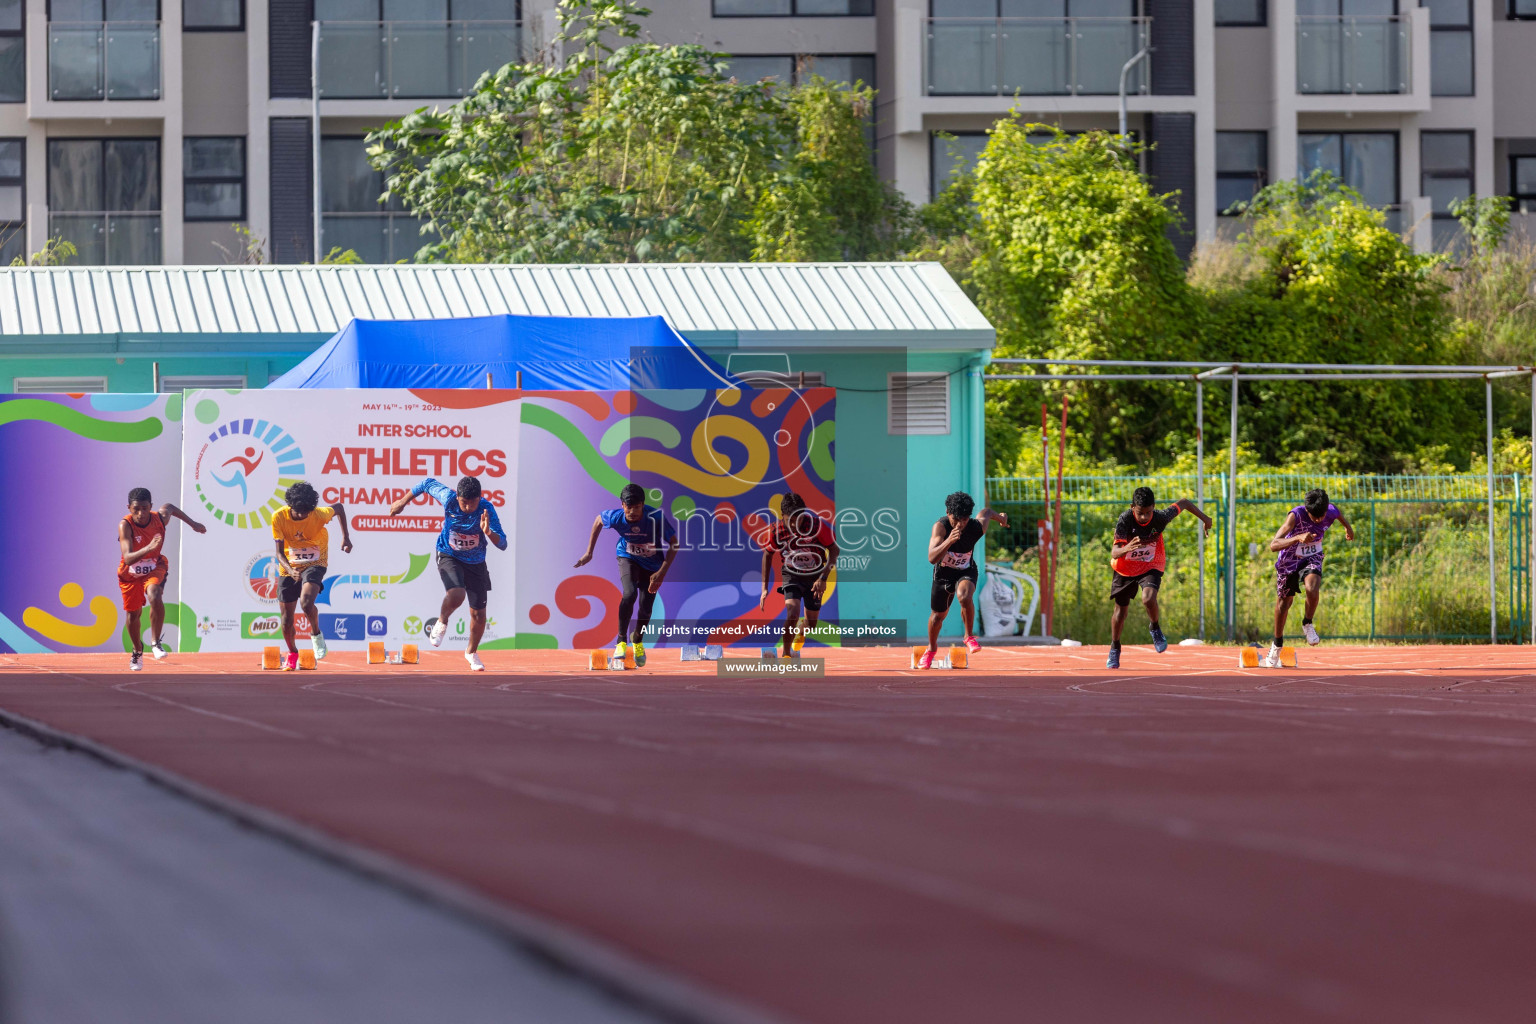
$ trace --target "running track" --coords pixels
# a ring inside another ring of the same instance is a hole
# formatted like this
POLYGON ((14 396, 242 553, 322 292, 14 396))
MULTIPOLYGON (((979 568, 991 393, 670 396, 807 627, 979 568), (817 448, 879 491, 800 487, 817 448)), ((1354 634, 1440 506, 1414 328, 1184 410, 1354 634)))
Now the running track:
POLYGON ((459 655, 430 653, 421 666, 362 666, 360 654, 333 654, 318 673, 252 673, 249 655, 183 655, 129 675, 122 657, 0 655, 0 709, 80 737, 552 922, 719 1001, 704 1016, 839 1022, 1075 1022, 1530 1021, 1536 1001, 1536 658, 1529 648, 1304 648, 1298 671, 1236 670, 1231 649, 1173 648, 1164 656, 1129 647, 1120 673, 1102 670, 1103 649, 986 649, 969 672, 907 672, 905 650, 834 651, 825 680, 715 679, 713 665, 680 665, 664 650, 641 672, 589 673, 573 652, 493 653, 488 674, 469 676, 459 655))

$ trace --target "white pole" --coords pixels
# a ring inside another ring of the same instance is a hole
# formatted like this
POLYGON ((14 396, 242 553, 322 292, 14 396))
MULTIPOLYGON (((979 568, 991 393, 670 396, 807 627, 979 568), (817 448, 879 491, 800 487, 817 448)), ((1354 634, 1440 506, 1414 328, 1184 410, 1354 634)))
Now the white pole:
POLYGON ((1536 369, 1531 374, 1532 395, 1531 416, 1531 443, 1532 465, 1531 488, 1528 492, 1527 507, 1530 511, 1531 547, 1527 565, 1529 581, 1531 590, 1528 606, 1528 617, 1530 621, 1531 643, 1536 646, 1536 369))
POLYGON ((1236 641, 1235 616, 1235 597, 1236 585, 1235 574, 1236 558, 1237 446, 1238 410, 1238 394, 1239 382, 1235 366, 1231 383, 1231 402, 1229 444, 1228 520, 1229 532, 1228 555, 1228 639, 1236 641))
POLYGON ((1127 136, 1127 102, 1126 79, 1131 68, 1149 54, 1149 46, 1143 45, 1122 67, 1119 80, 1119 135, 1123 139, 1127 136))
POLYGON ((311 58, 312 86, 312 264, 321 264, 324 254, 321 249, 322 241, 321 178, 321 132, 319 71, 321 22, 315 19, 312 23, 311 58))
MULTIPOLYGON (((1203 381, 1196 379, 1196 404, 1197 475, 1196 498, 1197 503, 1204 512, 1203 432, 1203 381)), ((1201 640, 1205 640, 1206 626, 1206 581, 1205 574, 1206 552, 1206 538, 1204 529, 1197 527, 1199 568, 1199 604, 1198 635, 1201 640)))
POLYGON ((1498 644, 1497 623, 1497 595, 1495 553, 1494 453, 1493 440, 1493 402, 1491 381, 1485 381, 1485 393, 1486 405, 1485 416, 1487 471, 1488 519, 1488 543, 1490 603, 1490 643, 1498 644))

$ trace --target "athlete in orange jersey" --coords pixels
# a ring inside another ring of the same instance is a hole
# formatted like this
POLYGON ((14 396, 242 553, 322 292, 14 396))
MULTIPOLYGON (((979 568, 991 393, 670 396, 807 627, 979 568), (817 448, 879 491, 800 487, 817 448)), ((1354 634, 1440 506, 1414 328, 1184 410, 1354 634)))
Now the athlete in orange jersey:
POLYGON ((171 517, 180 518, 199 534, 206 532, 206 527, 190 518, 174 505, 167 503, 153 510, 151 492, 145 488, 134 488, 128 496, 129 513, 120 520, 118 530, 121 553, 118 574, 132 647, 130 670, 138 671, 142 669, 143 646, 141 630, 141 612, 147 600, 151 609, 151 649, 157 661, 171 653, 161 637, 165 615, 163 591, 168 574, 168 560, 163 551, 167 521, 171 517))

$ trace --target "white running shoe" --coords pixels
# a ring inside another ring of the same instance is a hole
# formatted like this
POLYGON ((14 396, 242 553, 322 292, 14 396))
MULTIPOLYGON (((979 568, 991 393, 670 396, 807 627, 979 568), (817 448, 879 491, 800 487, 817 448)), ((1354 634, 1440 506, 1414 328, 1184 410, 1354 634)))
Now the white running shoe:
POLYGON ((163 640, 154 640, 150 646, 150 650, 155 660, 162 660, 168 656, 171 652, 163 640))
POLYGON ((1320 637, 1312 623, 1304 623, 1302 627, 1304 636, 1309 646, 1317 646, 1320 642, 1320 637))
POLYGON ((314 634, 311 639, 313 652, 317 662, 324 659, 328 653, 326 645, 322 637, 318 634, 314 634))
POLYGON ((439 647, 443 638, 446 634, 447 630, 447 625, 446 621, 439 619, 433 626, 428 638, 433 647, 439 647))
POLYGON ((1272 644, 1268 651, 1261 660, 1262 667, 1271 668, 1277 668, 1281 667, 1281 648, 1272 644))
POLYGON ((470 652, 466 651, 465 656, 471 671, 484 671, 485 667, 477 652, 470 652))
POLYGON ((142 667, 143 652, 132 652, 130 660, 130 670, 135 672, 142 671, 142 667))

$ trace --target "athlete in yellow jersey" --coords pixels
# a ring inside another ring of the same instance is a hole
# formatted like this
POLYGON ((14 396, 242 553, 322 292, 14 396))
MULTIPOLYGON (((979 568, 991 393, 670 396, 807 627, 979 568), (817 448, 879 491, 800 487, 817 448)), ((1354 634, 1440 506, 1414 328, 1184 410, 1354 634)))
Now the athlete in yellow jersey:
POLYGON ((311 484, 302 481, 289 487, 284 495, 288 503, 274 514, 271 523, 280 573, 279 592, 283 635, 289 651, 285 666, 288 671, 298 668, 295 619, 295 605, 301 603, 309 624, 312 644, 317 661, 325 657, 327 650, 320 632, 315 600, 322 590, 328 559, 328 540, 327 525, 333 517, 340 522, 342 533, 341 551, 349 553, 352 549, 345 509, 341 504, 318 506, 319 496, 311 484))

